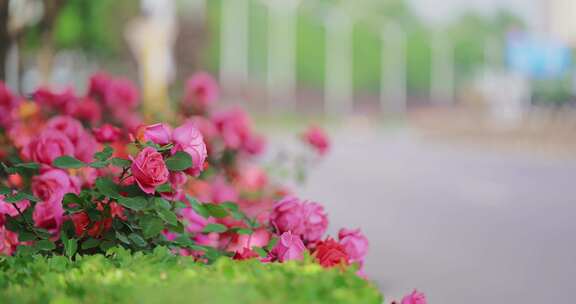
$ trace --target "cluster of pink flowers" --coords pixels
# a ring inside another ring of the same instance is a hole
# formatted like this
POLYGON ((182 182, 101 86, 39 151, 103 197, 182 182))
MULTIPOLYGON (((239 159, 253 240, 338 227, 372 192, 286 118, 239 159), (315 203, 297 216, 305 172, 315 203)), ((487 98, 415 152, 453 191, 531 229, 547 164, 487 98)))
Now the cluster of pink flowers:
MULTIPOLYGON (((35 90, 30 101, 13 94, 0 82, 0 138, 5 137, 9 144, 0 146, 0 162, 8 162, 19 157, 23 162, 38 165, 38 171, 29 177, 13 173, 0 180, 0 186, 9 191, 30 191, 30 196, 15 203, 6 202, 8 195, 0 195, 0 254, 13 254, 19 245, 30 245, 35 241, 20 241, 18 233, 7 228, 9 220, 31 211, 32 224, 57 243, 67 225, 71 223, 74 237, 83 242, 89 238, 104 243, 119 235, 117 223, 124 223, 147 238, 159 237, 153 243, 171 241, 184 245, 175 252, 203 261, 208 258, 206 248, 225 253, 238 260, 258 259, 264 262, 283 262, 303 259, 308 252, 323 267, 357 265, 361 276, 368 249, 368 240, 359 229, 340 229, 336 239, 326 235, 329 217, 320 203, 297 199, 286 187, 274 183, 265 170, 253 161, 265 151, 265 139, 254 131, 249 115, 240 108, 217 110, 214 106, 219 94, 216 82, 208 73, 198 73, 188 80, 179 113, 180 126, 173 128, 166 123, 143 124, 137 111, 139 100, 138 90, 129 80, 112 77, 104 73, 97 73, 91 77, 88 91, 80 97, 70 89, 59 91, 43 88, 35 90), (146 224, 156 213, 147 212, 144 220, 141 206, 129 201, 134 196, 158 205, 159 218, 152 218, 150 227, 134 229, 129 222, 137 226, 146 224), (72 157, 76 163, 70 167, 56 165, 55 161, 72 157), (68 193, 73 196, 72 203, 62 203, 68 193), (85 210, 77 201, 90 200, 85 210), (121 164, 111 166, 110 158, 115 158, 121 164), (112 190, 99 183, 108 182, 112 190)), ((326 154, 330 147, 329 139, 321 128, 313 126, 303 134, 302 140, 321 156, 326 154)), ((119 245, 149 246, 143 238, 139 243, 138 235, 129 239, 120 232, 119 245)), ((402 300, 402 304, 422 304, 426 301, 416 293, 402 300)))

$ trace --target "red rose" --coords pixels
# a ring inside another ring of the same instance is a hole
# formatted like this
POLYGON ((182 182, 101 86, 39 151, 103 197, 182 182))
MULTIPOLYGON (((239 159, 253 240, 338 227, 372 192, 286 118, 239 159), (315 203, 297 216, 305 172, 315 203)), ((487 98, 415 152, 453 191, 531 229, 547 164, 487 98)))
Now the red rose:
POLYGON ((314 252, 314 255, 319 264, 326 268, 341 264, 346 264, 349 259, 343 246, 334 240, 330 238, 325 240, 318 243, 314 252))
POLYGON ((136 158, 130 157, 133 162, 131 168, 132 174, 140 188, 147 194, 153 194, 156 187, 167 182, 169 177, 169 173, 161 154, 151 147, 146 147, 138 154, 136 158))
POLYGON ((259 257, 258 253, 250 249, 246 248, 242 248, 241 250, 236 251, 233 257, 234 260, 246 260, 259 257))

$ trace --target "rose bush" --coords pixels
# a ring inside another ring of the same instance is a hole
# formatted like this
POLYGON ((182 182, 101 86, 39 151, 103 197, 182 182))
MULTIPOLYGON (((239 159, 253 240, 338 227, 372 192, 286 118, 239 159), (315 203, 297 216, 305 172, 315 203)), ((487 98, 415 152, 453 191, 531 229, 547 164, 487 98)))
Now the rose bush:
MULTIPOLYGON (((171 124, 163 122, 145 124, 137 112, 139 93, 129 80, 114 78, 104 73, 92 76, 86 95, 77 95, 70 88, 60 92, 43 87, 33 93, 30 100, 13 94, 0 82, 0 105, 2 112, 0 119, 0 254, 21 256, 37 253, 48 255, 64 255, 73 260, 78 254, 107 253, 111 248, 120 247, 135 251, 150 252, 159 246, 165 246, 176 254, 188 256, 200 263, 213 263, 222 256, 240 260, 257 260, 262 263, 300 261, 309 256, 318 264, 327 268, 344 268, 354 264, 361 277, 369 242, 360 230, 341 229, 337 240, 327 237, 328 217, 321 204, 297 198, 284 186, 274 181, 254 160, 265 151, 265 139, 255 131, 249 116, 240 108, 217 110, 214 105, 218 95, 217 85, 210 75, 203 73, 189 79, 179 115, 171 124)), ((316 126, 309 129, 301 139, 321 156, 329 150, 329 141, 324 131, 316 126)))

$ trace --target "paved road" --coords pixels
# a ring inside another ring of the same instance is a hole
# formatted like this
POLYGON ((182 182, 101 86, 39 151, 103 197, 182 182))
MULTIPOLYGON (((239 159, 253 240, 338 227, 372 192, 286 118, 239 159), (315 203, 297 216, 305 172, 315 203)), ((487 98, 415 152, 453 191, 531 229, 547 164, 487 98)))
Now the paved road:
POLYGON ((331 232, 344 225, 361 227, 371 240, 371 250, 367 263, 368 275, 374 279, 386 295, 387 301, 416 287, 426 292, 432 304, 516 303, 531 304, 574 302, 572 294, 576 281, 576 161, 555 160, 532 156, 481 151, 477 148, 457 147, 427 142, 405 130, 370 132, 363 131, 337 131, 332 153, 310 176, 307 187, 299 190, 300 196, 324 203, 331 216, 331 232))

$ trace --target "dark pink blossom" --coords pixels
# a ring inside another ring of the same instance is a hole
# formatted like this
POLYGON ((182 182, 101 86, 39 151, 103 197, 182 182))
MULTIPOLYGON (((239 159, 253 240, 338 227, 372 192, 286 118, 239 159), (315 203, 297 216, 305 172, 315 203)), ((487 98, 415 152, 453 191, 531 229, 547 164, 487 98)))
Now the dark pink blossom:
POLYGON ((199 72, 195 74, 186 82, 185 103, 191 105, 197 109, 203 111, 208 108, 208 106, 215 102, 218 98, 219 93, 218 84, 211 75, 205 72, 199 72))
POLYGON ((112 125, 108 124, 104 124, 99 128, 93 129, 93 133, 97 141, 101 143, 108 143, 116 141, 120 138, 121 133, 120 129, 112 125))
POLYGON ((327 153, 330 147, 329 139, 324 130, 317 126, 312 126, 303 134, 303 140, 307 143, 313 148, 321 155, 323 155, 327 153))

